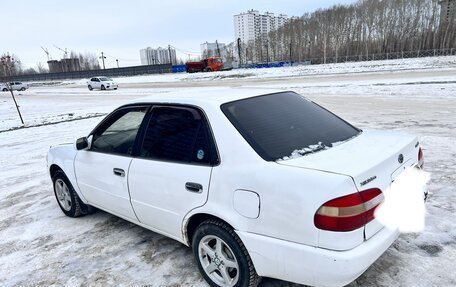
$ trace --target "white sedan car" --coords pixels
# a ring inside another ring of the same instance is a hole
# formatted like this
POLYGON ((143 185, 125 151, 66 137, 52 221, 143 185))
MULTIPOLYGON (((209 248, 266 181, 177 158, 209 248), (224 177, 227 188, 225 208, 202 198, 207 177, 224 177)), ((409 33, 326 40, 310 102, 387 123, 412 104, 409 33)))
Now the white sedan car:
POLYGON ((24 91, 29 88, 27 84, 20 82, 11 82, 7 85, 3 84, 0 84, 0 90, 4 92, 9 91, 10 88, 10 86, 13 91, 24 91))
POLYGON ((91 92, 93 89, 108 90, 110 89, 117 90, 118 86, 119 85, 110 78, 106 77, 93 77, 87 82, 88 88, 91 92))
POLYGON ((398 237, 399 232, 384 227, 373 215, 383 198, 383 192, 392 183, 392 174, 409 167, 423 165, 422 153, 416 137, 397 132, 377 131, 362 131, 311 101, 293 92, 274 92, 259 90, 230 89, 173 93, 145 98, 120 107, 107 116, 91 133, 72 144, 61 145, 51 148, 48 154, 48 166, 58 204, 65 215, 72 217, 88 214, 96 207, 180 242, 192 248, 202 275, 211 286, 256 286, 261 277, 271 277, 308 285, 341 286, 350 283, 365 271, 398 237))

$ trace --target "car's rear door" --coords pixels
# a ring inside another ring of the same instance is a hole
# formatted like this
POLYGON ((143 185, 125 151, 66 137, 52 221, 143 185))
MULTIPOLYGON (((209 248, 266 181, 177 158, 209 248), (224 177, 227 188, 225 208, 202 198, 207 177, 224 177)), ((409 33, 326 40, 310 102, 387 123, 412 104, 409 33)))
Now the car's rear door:
POLYGON ((196 108, 183 106, 155 106, 152 110, 138 155, 132 161, 129 172, 129 186, 132 205, 139 220, 152 228, 176 239, 182 239, 181 227, 184 216, 192 209, 204 205, 207 199, 212 166, 218 162, 217 153, 209 125, 202 111, 196 108))
POLYGON ((83 195, 91 204, 116 214, 132 220, 137 220, 132 208, 127 183, 127 177, 138 132, 148 110, 149 106, 136 106, 122 108, 116 111, 106 118, 94 131, 91 136, 90 149, 78 151, 75 160, 75 170, 78 186, 83 195))

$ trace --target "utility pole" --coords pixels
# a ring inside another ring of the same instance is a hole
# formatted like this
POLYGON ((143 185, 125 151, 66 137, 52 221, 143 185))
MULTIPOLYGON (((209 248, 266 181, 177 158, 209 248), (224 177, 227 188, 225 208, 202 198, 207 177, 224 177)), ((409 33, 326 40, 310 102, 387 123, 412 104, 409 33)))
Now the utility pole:
POLYGON ((106 57, 104 56, 104 52, 101 52, 101 57, 100 58, 102 59, 103 69, 105 69, 105 61, 106 57))
POLYGON ((117 68, 119 68, 119 60, 117 59, 116 58, 117 68))
POLYGON ((241 59, 241 39, 239 38, 238 37, 237 42, 238 53, 239 59, 239 67, 241 67, 241 62, 242 64, 241 59))
POLYGON ((323 42, 324 46, 324 64, 326 64, 326 54, 327 50, 326 52, 327 46, 327 40, 326 33, 323 34, 324 40, 323 38, 324 44, 323 42))
POLYGON ((289 57, 290 67, 292 64, 292 42, 290 42, 289 47, 289 57))
POLYGON ((169 63, 172 64, 174 64, 172 62, 171 51, 171 47, 172 46, 168 45, 169 60, 169 63))
POLYGON ((7 56, 1 57, 0 59, 2 66, 3 64, 4 69, 7 74, 9 80, 6 84, 6 86, 9 90, 13 99, 15 105, 22 124, 24 126, 24 122, 18 105, 15 99, 11 83, 13 77, 13 73, 12 69, 14 68, 15 59, 8 55, 7 56))
POLYGON ((217 39, 216 41, 216 45, 217 49, 218 57, 222 57, 221 56, 219 45, 217 39))

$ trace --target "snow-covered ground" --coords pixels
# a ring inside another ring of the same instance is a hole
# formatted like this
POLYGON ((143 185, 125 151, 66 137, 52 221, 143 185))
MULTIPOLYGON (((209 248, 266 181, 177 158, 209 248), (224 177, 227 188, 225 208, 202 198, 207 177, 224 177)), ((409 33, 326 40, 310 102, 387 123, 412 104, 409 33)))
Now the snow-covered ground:
MULTIPOLYGON (((101 120, 100 116, 127 101, 153 93, 166 93, 171 90, 185 90, 193 86, 197 89, 208 86, 256 86, 292 89, 303 94, 363 129, 397 129, 417 134, 424 149, 425 167, 432 175, 429 187, 431 194, 427 203, 426 227, 423 233, 403 234, 374 265, 369 268, 352 286, 456 286, 454 266, 456 257, 456 84, 456 56, 426 59, 294 67, 289 68, 229 71, 221 73, 146 76, 118 79, 123 85, 118 91, 90 92, 81 83, 69 81, 63 85, 32 87, 29 91, 17 93, 17 100, 21 107, 27 128, 15 129, 21 126, 9 94, 0 92, 0 164, 2 168, 0 182, 0 286, 62 286, 103 286, 107 285, 126 286, 206 286, 198 271, 190 250, 174 241, 103 212, 76 219, 65 217, 55 201, 49 176, 46 170, 46 153, 50 145, 72 141, 86 134, 101 120), (243 73, 253 73, 247 77, 234 76, 243 73), (218 75, 234 75, 229 79, 218 75)), ((290 283, 269 279, 263 281, 262 286, 295 286, 290 283)))
MULTIPOLYGON (((194 73, 190 74, 184 73, 147 75, 131 77, 121 77, 115 78, 115 81, 120 84, 159 82, 165 83, 176 82, 210 81, 217 80, 227 81, 233 79, 246 78, 250 79, 255 78, 263 78, 261 79, 292 77, 304 76, 327 75, 333 75, 349 73, 387 72, 411 70, 440 70, 443 68, 456 68, 456 56, 446 56, 442 57, 433 57, 410 59, 403 59, 376 61, 355 62, 320 65, 301 65, 290 67, 279 68, 239 69, 214 73, 194 73)), ((32 85, 44 86, 60 85, 64 86, 79 85, 86 85, 88 79, 70 80, 51 82, 40 82, 32 83, 32 85)))

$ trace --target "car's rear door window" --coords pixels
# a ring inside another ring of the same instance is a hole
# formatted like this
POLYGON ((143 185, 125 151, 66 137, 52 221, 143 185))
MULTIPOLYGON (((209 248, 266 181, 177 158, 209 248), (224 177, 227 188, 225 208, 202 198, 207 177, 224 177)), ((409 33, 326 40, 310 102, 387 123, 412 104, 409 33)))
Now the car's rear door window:
POLYGON ((359 134, 359 130, 330 112, 300 95, 292 92, 284 92, 244 99, 227 103, 221 106, 222 111, 245 139, 262 158, 268 161, 273 161, 281 159, 287 159, 329 148, 339 142, 345 141, 359 134))
POLYGON ((94 131, 91 147, 92 151, 122 155, 132 155, 134 145, 138 131, 149 107, 132 107, 121 109, 115 112, 94 131))
POLYGON ((215 145, 210 132, 208 123, 200 110, 192 107, 183 107, 157 106, 153 108, 151 117, 149 121, 140 151, 140 158, 146 158, 174 162, 207 165, 214 165, 217 161, 215 145))

